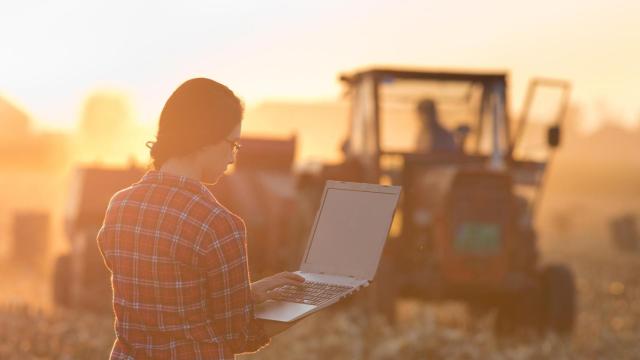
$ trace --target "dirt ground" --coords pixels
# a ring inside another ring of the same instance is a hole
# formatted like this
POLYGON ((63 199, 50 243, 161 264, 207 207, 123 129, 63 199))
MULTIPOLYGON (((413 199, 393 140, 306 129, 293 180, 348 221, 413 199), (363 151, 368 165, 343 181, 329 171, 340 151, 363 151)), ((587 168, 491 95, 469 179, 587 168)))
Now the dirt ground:
MULTIPOLYGON (((438 359, 640 359, 640 254, 625 254, 612 249, 607 241, 569 240, 542 243, 544 262, 567 262, 575 272, 578 291, 578 313, 576 330, 570 339, 552 336, 508 342, 497 340, 492 334, 492 315, 472 322, 460 304, 450 303, 437 305, 405 301, 398 304, 399 323, 391 327, 382 318, 366 316, 356 309, 330 309, 307 318, 285 333, 273 339, 270 345, 258 353, 240 356, 241 359, 438 359)), ((5 265, 0 268, 3 280, 0 284, 3 304, 0 308, 0 359, 94 359, 107 358, 113 339, 112 320, 109 316, 52 309, 48 302, 49 292, 45 276, 13 269, 5 265), (11 277, 16 281, 4 281, 11 277)))

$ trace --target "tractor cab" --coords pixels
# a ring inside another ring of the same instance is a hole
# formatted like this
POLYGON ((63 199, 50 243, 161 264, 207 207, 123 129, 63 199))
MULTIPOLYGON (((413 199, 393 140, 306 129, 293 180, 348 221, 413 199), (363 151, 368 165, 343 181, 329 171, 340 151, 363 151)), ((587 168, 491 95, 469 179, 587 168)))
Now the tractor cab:
POLYGON ((532 81, 526 97, 523 115, 516 119, 509 117, 507 95, 507 75, 503 73, 475 73, 412 71, 384 69, 374 69, 341 76, 351 103, 350 130, 345 142, 345 156, 348 161, 359 163, 363 180, 375 182, 381 179, 385 181, 396 179, 404 161, 420 158, 431 163, 454 164, 474 164, 493 171, 508 170, 514 161, 527 161, 546 162, 554 148, 559 144, 561 123, 568 101, 569 85, 562 81, 538 79, 532 81))

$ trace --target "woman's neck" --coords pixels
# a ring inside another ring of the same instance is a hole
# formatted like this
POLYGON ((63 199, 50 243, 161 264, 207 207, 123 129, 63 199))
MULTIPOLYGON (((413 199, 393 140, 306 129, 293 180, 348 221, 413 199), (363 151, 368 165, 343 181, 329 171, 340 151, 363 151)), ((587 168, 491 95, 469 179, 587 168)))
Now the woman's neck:
POLYGON ((202 171, 194 164, 186 159, 182 158, 170 158, 163 164, 159 170, 161 172, 167 173, 175 175, 183 176, 194 179, 200 181, 202 180, 202 171))

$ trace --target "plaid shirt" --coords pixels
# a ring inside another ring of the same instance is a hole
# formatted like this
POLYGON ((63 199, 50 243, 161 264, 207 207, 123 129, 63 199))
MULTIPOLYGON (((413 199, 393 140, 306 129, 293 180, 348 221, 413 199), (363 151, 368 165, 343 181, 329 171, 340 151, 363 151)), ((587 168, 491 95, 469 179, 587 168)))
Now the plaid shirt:
POLYGON ((111 275, 116 338, 110 359, 232 359, 234 354, 256 351, 270 341, 262 328, 254 318, 247 261, 246 234, 244 222, 218 203, 206 187, 196 180, 151 170, 137 183, 115 194, 111 200, 97 239, 99 248, 111 275))

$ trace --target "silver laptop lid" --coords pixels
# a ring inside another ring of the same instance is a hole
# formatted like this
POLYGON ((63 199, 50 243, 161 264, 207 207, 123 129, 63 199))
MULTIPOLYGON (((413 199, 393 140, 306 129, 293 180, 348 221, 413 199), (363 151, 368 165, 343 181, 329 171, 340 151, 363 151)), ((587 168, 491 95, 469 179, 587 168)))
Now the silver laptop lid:
POLYGON ((400 192, 402 187, 334 181, 327 181, 301 266, 301 271, 347 276, 371 281, 375 275, 388 233, 390 229, 400 192))

